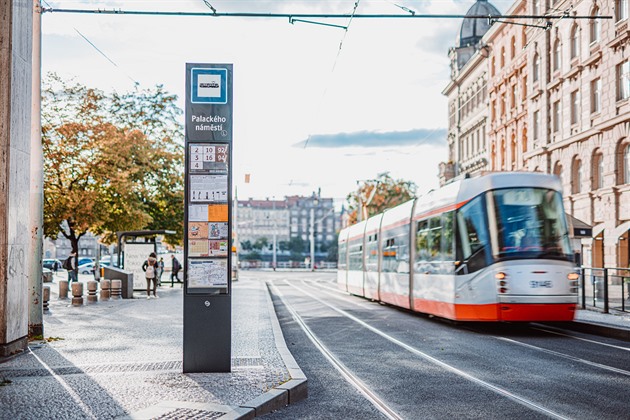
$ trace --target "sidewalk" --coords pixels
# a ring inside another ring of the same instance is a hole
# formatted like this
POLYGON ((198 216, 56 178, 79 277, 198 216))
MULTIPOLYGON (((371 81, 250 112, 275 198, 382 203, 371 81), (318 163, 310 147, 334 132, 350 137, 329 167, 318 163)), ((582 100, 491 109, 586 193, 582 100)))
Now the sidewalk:
POLYGON ((252 418, 306 397, 306 379, 287 349, 265 284, 247 279, 233 283, 232 315, 232 373, 182 374, 182 342, 183 314, 181 284, 170 289, 170 282, 158 290, 159 299, 146 299, 145 293, 135 293, 138 298, 85 304, 81 307, 72 307, 69 300, 58 300, 59 276, 51 286, 50 313, 44 316, 44 331, 48 342, 31 342, 29 353, 17 356, 0 365, 0 418, 22 419, 45 418, 66 419, 89 418, 103 419, 122 418, 144 419, 155 418, 252 418))

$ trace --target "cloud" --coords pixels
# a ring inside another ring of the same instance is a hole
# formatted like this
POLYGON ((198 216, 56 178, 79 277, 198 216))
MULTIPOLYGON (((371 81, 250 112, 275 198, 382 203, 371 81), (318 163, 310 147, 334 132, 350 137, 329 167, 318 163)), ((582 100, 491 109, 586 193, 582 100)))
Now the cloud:
POLYGON ((295 144, 294 147, 303 147, 331 148, 354 147, 375 147, 398 146, 433 145, 441 145, 445 143, 446 135, 446 129, 440 128, 435 129, 415 129, 407 131, 393 131, 389 132, 367 131, 361 131, 349 133, 324 134, 312 135, 309 138, 295 144))

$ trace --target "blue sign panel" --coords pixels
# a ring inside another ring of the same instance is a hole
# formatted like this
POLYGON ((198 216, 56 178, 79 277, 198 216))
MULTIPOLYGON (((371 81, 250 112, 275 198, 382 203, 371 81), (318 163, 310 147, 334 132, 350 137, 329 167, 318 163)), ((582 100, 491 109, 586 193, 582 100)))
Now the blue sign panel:
POLYGON ((228 100, 227 94, 228 90, 227 78, 228 70, 224 68, 191 68, 191 103, 212 104, 226 104, 228 100))

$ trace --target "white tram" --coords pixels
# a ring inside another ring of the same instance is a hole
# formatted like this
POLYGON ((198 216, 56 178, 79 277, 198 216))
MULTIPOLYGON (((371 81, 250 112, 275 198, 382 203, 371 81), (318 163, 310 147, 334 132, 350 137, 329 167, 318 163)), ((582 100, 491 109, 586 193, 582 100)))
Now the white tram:
POLYGON ((459 180, 342 230, 339 236, 338 286, 349 293, 412 310, 458 321, 573 321, 577 305, 578 277, 571 250, 559 179, 551 175, 523 172, 501 172, 459 180))

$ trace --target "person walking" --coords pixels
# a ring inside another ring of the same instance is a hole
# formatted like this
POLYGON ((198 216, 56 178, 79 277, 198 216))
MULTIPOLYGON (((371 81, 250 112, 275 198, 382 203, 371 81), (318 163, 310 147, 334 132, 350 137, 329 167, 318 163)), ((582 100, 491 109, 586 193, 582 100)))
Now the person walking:
POLYGON ((63 268, 67 270, 68 276, 68 284, 70 285, 73 281, 78 283, 78 268, 76 255, 78 254, 73 250, 63 264, 63 268))
POLYGON ((142 268, 145 273, 145 275, 147 286, 147 299, 150 299, 151 295, 150 296, 151 288, 151 283, 153 283, 153 292, 154 298, 158 298, 156 291, 157 289, 157 259, 156 255, 153 251, 147 259, 143 264, 142 268))
POLYGON ((164 261, 162 256, 159 261, 157 263, 157 278, 158 286, 161 286, 161 279, 164 269, 164 261))
POLYGON ((171 280, 171 287, 173 287, 174 281, 175 279, 177 282, 181 282, 178 278, 178 273, 181 268, 180 262, 177 259, 174 254, 171 255, 172 259, 172 263, 171 280))

